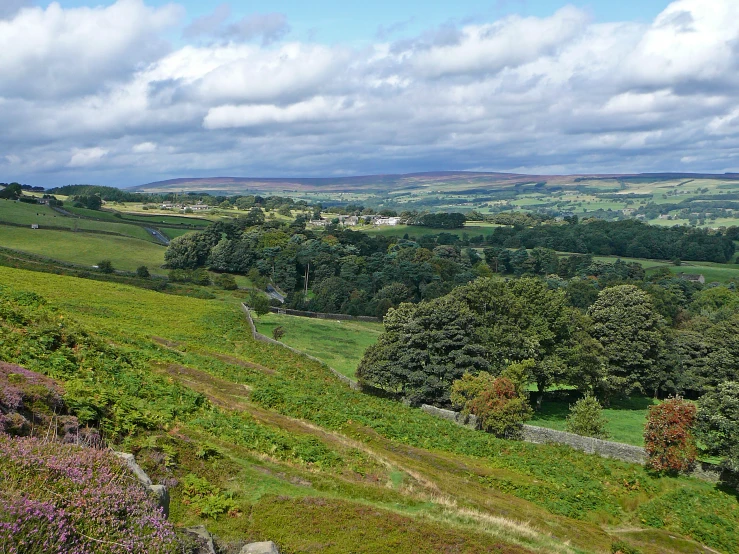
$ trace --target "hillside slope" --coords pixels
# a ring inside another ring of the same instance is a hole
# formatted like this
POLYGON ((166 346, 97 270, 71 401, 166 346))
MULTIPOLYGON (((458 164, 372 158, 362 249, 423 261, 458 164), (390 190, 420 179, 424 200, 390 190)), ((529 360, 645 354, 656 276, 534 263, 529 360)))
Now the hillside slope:
POLYGON ((398 403, 352 391, 340 384, 325 367, 281 348, 253 341, 236 303, 173 296, 117 285, 0 267, 0 358, 58 378, 66 384, 65 400, 83 418, 102 427, 107 438, 134 452, 152 478, 174 485, 171 516, 178 525, 203 522, 226 541, 275 539, 286 552, 610 552, 613 544, 623 540, 646 552, 712 552, 693 541, 701 542, 722 553, 739 551, 739 513, 735 494, 689 478, 659 478, 637 466, 578 453, 564 447, 541 446, 505 441, 443 421, 398 403))

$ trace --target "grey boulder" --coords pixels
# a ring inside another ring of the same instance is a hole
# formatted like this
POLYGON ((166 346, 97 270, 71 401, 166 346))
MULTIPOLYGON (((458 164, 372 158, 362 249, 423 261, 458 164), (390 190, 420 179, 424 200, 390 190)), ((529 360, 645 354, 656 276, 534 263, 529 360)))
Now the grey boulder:
POLYGON ((271 541, 264 542, 259 542, 251 543, 246 545, 241 549, 240 554, 280 554, 280 553, 275 543, 271 541))

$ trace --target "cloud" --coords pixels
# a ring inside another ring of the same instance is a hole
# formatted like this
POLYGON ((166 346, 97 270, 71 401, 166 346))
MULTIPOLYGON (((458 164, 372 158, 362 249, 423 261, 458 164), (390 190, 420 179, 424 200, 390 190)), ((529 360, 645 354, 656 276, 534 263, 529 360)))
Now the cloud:
POLYGON ((362 48, 285 40, 286 19, 267 14, 232 22, 227 4, 186 27, 185 42, 175 48, 162 39, 180 19, 178 7, 152 8, 136 0, 121 0, 105 8, 63 9, 54 3, 45 9, 30 7, 0 22, 0 153, 17 178, 30 183, 90 182, 131 184, 186 175, 320 175, 454 169, 542 172, 726 171, 739 170, 739 5, 735 0, 677 0, 651 22, 595 23, 585 11, 568 6, 546 17, 508 16, 494 21, 452 22, 391 43, 385 38, 362 48))
POLYGON ((212 14, 198 17, 184 29, 183 37, 191 39, 206 36, 234 41, 247 41, 260 40, 263 46, 279 41, 289 33, 290 29, 286 15, 281 13, 257 13, 246 16, 234 23, 226 23, 232 13, 229 4, 220 4, 214 10, 212 14))
POLYGON ((67 167, 77 168, 75 167, 85 167, 97 164, 105 156, 110 152, 104 148, 96 147, 88 148, 83 149, 75 148, 67 167))
POLYGON ((156 143, 150 142, 144 142, 134 145, 132 148, 132 152, 137 153, 151 153, 156 151, 157 147, 156 143))
POLYGON ((212 35, 217 33, 221 28, 224 23, 231 15, 231 9, 229 5, 224 3, 216 6, 213 13, 196 18, 183 30, 183 38, 194 38, 205 35, 212 35))
POLYGON ((8 20, 0 20, 0 95, 7 97, 22 97, 57 98, 68 95, 90 94, 129 77, 131 71, 160 57, 168 48, 158 34, 178 22, 182 11, 172 4, 156 9, 145 6, 141 0, 119 0, 108 7, 63 9, 58 3, 52 3, 45 9, 38 7, 24 9, 8 20))
POLYGON ((0 19, 8 18, 15 15, 19 11, 23 8, 30 7, 33 3, 29 0, 0 0, 0 19))

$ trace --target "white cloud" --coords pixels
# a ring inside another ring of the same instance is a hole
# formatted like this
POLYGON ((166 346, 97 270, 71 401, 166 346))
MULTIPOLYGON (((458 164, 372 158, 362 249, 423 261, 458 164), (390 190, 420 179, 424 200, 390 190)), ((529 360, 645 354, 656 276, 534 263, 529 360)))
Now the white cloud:
POLYGON ((86 167, 94 165, 100 162, 101 159, 109 153, 109 151, 103 148, 97 147, 81 149, 78 148, 74 149, 73 153, 67 167, 86 167))
MULTIPOLYGON (((546 18, 510 17, 494 22, 437 28, 412 39, 362 48, 294 42, 266 45, 226 39, 230 13, 223 5, 188 36, 221 36, 221 42, 186 44, 172 50, 161 39, 181 13, 174 5, 154 9, 137 0, 121 0, 105 8, 26 8, 0 24, 0 153, 30 182, 36 177, 67 182, 98 181, 125 184, 189 174, 341 174, 464 168, 552 172, 670 170, 736 170, 739 147, 739 4, 734 0, 678 0, 652 22, 593 23, 584 11, 569 6, 546 18)), ((265 19, 262 29, 281 26, 265 19)))
POLYGON ((144 142, 134 145, 132 148, 132 152, 137 153, 150 153, 155 152, 157 148, 157 144, 152 142, 144 142))

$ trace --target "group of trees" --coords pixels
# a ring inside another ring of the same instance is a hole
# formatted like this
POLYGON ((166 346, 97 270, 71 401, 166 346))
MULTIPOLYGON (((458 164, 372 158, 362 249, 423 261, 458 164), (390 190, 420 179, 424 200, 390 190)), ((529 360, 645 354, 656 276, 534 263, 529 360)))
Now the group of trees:
MULTIPOLYGON (((599 400, 606 403, 616 396, 639 394, 663 397, 680 394, 699 401, 696 430, 709 450, 739 461, 739 446, 727 447, 727 437, 734 433, 739 443, 739 294, 729 287, 717 286, 704 288, 660 274, 652 283, 610 285, 598 290, 596 281, 594 300, 584 307, 573 305, 567 290, 572 281, 560 287, 531 276, 509 281, 487 277, 455 289, 448 295, 414 305, 406 303, 386 314, 384 334, 366 352, 357 371, 361 384, 399 395, 414 404, 424 403, 461 409, 481 417, 482 426, 504 436, 512 436, 528 412, 522 404, 539 406, 548 387, 570 385, 589 395, 570 421, 572 431, 599 436, 590 426, 599 400), (536 390, 531 399, 527 391, 532 384, 536 390)), ((670 450, 659 455, 671 460, 670 450)))
POLYGON ((204 266, 216 271, 249 275, 253 282, 270 281, 287 293, 287 303, 292 308, 324 312, 336 312, 360 315, 383 316, 389 308, 398 306, 402 303, 434 298, 444 295, 456 286, 473 280, 482 272, 490 272, 474 249, 428 241, 423 243, 402 239, 374 236, 330 226, 323 233, 306 229, 304 218, 300 217, 290 223, 266 220, 261 209, 254 207, 245 215, 230 222, 216 223, 201 233, 191 233, 173 240, 165 255, 168 266, 174 269, 193 269, 204 266))
POLYGON ((718 231, 685 227, 665 227, 651 226, 635 220, 628 220, 612 222, 597 220, 582 222, 573 217, 568 223, 562 225, 546 224, 497 228, 487 239, 487 245, 514 249, 522 247, 528 249, 543 247, 562 252, 584 253, 670 260, 683 259, 724 263, 731 259, 736 249, 731 239, 718 231))

